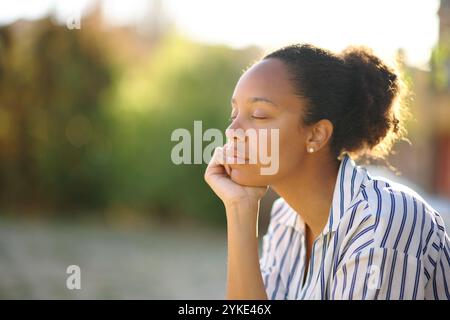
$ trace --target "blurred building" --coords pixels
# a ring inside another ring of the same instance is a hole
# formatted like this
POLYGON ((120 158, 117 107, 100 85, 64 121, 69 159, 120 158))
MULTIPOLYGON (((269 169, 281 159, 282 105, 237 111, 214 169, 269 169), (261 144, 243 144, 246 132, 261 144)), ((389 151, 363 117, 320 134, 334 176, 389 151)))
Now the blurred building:
POLYGON ((437 151, 435 177, 436 191, 450 197, 450 0, 441 0, 441 5, 439 11, 440 26, 439 39, 439 46, 441 46, 443 53, 445 57, 440 66, 445 78, 443 88, 435 88, 436 94, 433 101, 436 105, 437 110, 436 115, 437 119, 436 146, 437 151))
POLYGON ((412 84, 413 98, 410 105, 414 120, 410 124, 408 128, 408 136, 413 144, 401 143, 396 146, 396 154, 390 157, 389 162, 401 171, 403 175, 422 186, 428 191, 444 197, 450 198, 450 0, 441 0, 440 6, 437 13, 439 17, 439 40, 431 56, 430 63, 430 70, 424 70, 408 66, 405 67, 406 74, 412 84))

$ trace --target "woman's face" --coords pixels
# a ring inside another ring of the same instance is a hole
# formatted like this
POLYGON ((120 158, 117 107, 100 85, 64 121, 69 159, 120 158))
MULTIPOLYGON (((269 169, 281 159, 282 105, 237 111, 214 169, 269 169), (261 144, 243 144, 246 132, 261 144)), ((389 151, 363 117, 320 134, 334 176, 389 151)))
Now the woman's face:
POLYGON ((281 60, 270 58, 256 63, 243 74, 236 85, 232 98, 231 123, 227 129, 228 146, 232 149, 236 149, 239 140, 245 149, 245 158, 249 159, 250 151, 258 154, 257 163, 248 161, 244 164, 230 164, 232 180, 242 185, 253 186, 265 186, 273 184, 278 180, 290 175, 297 168, 301 166, 306 152, 307 129, 302 127, 300 121, 304 108, 304 101, 296 95, 288 77, 286 67, 281 60), (257 143, 250 142, 251 135, 239 135, 239 131, 243 131, 252 129, 256 136, 257 143), (262 174, 261 168, 269 168, 271 165, 266 163, 268 158, 272 162, 272 174, 262 174), (271 129, 278 129, 278 138, 271 134, 271 129), (266 161, 261 161, 260 152, 268 156, 266 161), (263 151, 260 147, 263 142, 267 147, 267 151, 263 151), (267 129, 266 140, 260 129, 267 129), (274 161, 278 161, 278 167, 276 168, 274 161))

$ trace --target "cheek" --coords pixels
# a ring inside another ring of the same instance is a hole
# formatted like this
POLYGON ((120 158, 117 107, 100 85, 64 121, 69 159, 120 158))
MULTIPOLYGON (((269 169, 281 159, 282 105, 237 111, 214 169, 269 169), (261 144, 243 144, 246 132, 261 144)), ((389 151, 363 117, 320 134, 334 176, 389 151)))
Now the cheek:
POLYGON ((270 165, 250 164, 245 164, 241 165, 235 164, 230 164, 231 172, 231 179, 238 184, 246 186, 264 186, 271 185, 280 179, 289 175, 298 168, 301 157, 297 151, 297 149, 287 145, 287 148, 280 147, 279 158, 275 160, 272 156, 270 159, 270 165), (261 173, 264 167, 266 170, 266 174, 261 173), (274 165, 274 161, 278 161, 278 165, 274 165), (269 170, 271 173, 267 173, 269 170))
POLYGON ((230 165, 231 171, 231 179, 235 182, 241 185, 248 186, 266 186, 272 184, 274 180, 274 175, 261 175, 261 167, 258 165, 251 165, 245 164, 247 165, 230 165))
POLYGON ((279 171, 281 175, 287 174, 295 168, 300 164, 305 154, 303 144, 304 138, 297 132, 293 130, 287 131, 280 131, 279 146, 278 154, 280 167, 279 171))
POLYGON ((254 159, 258 159, 257 164, 231 165, 231 179, 237 183, 248 186, 265 186, 270 185, 279 179, 290 174, 294 170, 298 167, 304 154, 302 152, 303 148, 301 144, 302 138, 300 133, 297 127, 290 123, 289 124, 283 123, 276 126, 280 128, 274 135, 269 128, 265 134, 258 133, 256 140, 244 146, 246 155, 256 155, 254 159), (261 168, 270 168, 271 174, 262 174, 261 168), (263 165, 261 156, 265 157, 263 165), (272 171, 275 167, 277 171, 272 171), (277 165, 273 164, 277 161, 277 165))
POLYGON ((291 145, 289 146, 284 147, 286 148, 281 147, 280 149, 279 158, 279 174, 282 176, 286 175, 293 171, 294 169, 298 167, 302 157, 297 147, 291 145))

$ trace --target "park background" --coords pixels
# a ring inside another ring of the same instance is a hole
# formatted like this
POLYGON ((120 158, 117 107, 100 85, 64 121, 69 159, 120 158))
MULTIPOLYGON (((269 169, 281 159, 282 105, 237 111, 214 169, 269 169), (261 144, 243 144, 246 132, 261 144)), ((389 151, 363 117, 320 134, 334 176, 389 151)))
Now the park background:
MULTIPOLYGON (((226 223, 222 204, 202 179, 206 164, 176 165, 171 161, 171 132, 180 127, 193 132, 194 120, 202 120, 203 128, 227 128, 233 87, 245 68, 269 51, 285 44, 307 42, 337 51, 351 44, 367 45, 389 62, 398 61, 413 94, 409 102, 413 118, 408 122, 409 142, 398 143, 388 161, 403 174, 397 176, 378 163, 373 163, 373 172, 389 176, 418 190, 443 216, 450 228, 450 0, 399 1, 302 1, 110 0, 98 1, 17 0, 0 2, 0 298, 60 299, 219 299, 225 297, 226 265, 226 223), (66 267, 74 264, 81 268, 81 290, 68 290, 66 267)), ((271 204, 277 196, 270 191, 261 204, 260 233, 264 233, 271 204)))

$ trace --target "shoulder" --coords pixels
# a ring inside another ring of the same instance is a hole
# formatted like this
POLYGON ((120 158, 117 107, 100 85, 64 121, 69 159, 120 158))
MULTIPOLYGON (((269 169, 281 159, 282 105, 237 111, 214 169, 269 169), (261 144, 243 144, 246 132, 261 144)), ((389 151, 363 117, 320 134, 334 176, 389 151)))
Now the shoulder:
POLYGON ((287 227, 295 229, 296 231, 303 232, 304 227, 304 223, 302 219, 298 213, 291 207, 289 205, 282 197, 277 198, 273 204, 271 209, 270 216, 269 231, 274 228, 287 227))
POLYGON ((279 197, 273 202, 271 210, 271 217, 278 211, 282 209, 285 204, 286 206, 286 204, 285 200, 281 197, 279 197))
POLYGON ((420 258, 433 246, 440 246, 446 234, 445 226, 442 218, 437 211, 426 202, 417 192, 405 185, 381 177, 377 177, 367 181, 362 186, 364 207, 360 212, 360 225, 356 227, 355 233, 362 230, 371 229, 367 236, 372 237, 372 246, 391 249, 420 258))

